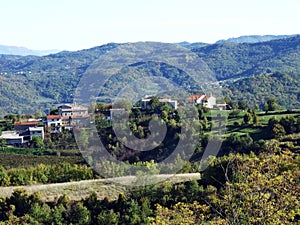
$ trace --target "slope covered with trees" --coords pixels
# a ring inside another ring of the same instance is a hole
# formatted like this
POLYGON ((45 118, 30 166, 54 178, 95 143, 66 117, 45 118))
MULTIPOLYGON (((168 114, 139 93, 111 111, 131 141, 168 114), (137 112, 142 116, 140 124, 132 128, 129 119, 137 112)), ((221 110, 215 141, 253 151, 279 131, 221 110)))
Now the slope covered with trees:
MULTIPOLYGON (((0 114, 11 113, 32 113, 36 111, 42 111, 56 103, 69 102, 73 101, 73 97, 74 91, 81 77, 90 65, 100 56, 104 54, 108 51, 120 45, 114 43, 93 48, 74 52, 62 52, 42 57, 34 56, 24 56, 26 57, 3 55, 0 56, 0 114)), ((198 55, 212 70, 215 74, 217 80, 223 81, 267 73, 280 71, 279 72, 291 74, 300 74, 300 35, 288 38, 256 43, 221 43, 209 45, 200 43, 190 44, 181 43, 182 47, 185 45, 198 55)), ((183 84, 187 86, 193 82, 187 81, 185 75, 182 71, 176 70, 165 65, 141 62, 135 65, 141 70, 140 74, 147 72, 155 76, 163 76, 167 78, 172 77, 172 81, 179 85, 183 84)), ((111 81, 109 88, 111 90, 118 90, 122 81, 134 79, 134 74, 126 74, 126 67, 123 74, 117 74, 117 79, 111 81)), ((107 88, 102 94, 105 95, 109 92, 107 88)), ((279 79, 277 79, 281 86, 286 84, 281 84, 279 79)), ((290 92, 283 90, 285 94, 290 92)))
POLYGON ((288 109, 296 109, 300 108, 300 88, 298 83, 300 79, 300 75, 291 73, 292 74, 282 73, 277 72, 275 73, 266 74, 262 74, 255 76, 253 75, 243 79, 241 79, 231 83, 224 87, 224 95, 229 96, 232 100, 237 101, 245 101, 249 105, 253 107, 257 107, 263 109, 264 105, 269 98, 274 98, 278 100, 279 105, 286 107, 288 109))
POLYGON ((292 72, 299 73, 300 63, 299 59, 300 55, 300 35, 294 37, 266 42, 252 43, 254 44, 244 43, 240 44, 232 43, 223 43, 211 45, 192 50, 195 52, 202 58, 215 73, 218 80, 224 80, 232 78, 254 75, 266 72, 274 71, 285 72, 292 72))

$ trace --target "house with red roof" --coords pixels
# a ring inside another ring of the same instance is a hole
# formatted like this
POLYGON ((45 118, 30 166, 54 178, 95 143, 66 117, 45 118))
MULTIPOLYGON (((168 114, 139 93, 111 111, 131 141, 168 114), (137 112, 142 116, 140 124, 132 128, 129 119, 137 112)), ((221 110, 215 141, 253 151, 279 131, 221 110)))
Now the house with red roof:
POLYGON ((197 105, 201 104, 202 106, 203 104, 203 107, 211 109, 216 105, 216 98, 211 95, 212 96, 209 96, 201 94, 195 94, 190 96, 189 96, 188 100, 191 101, 192 101, 197 105))
POLYGON ((62 127, 64 127, 64 129, 72 130, 74 127, 81 126, 86 126, 90 121, 90 116, 88 112, 88 108, 83 106, 78 105, 74 103, 75 104, 64 104, 59 106, 58 109, 58 113, 61 117, 62 123, 62 127))
POLYGON ((14 130, 17 131, 23 131, 28 130, 29 127, 36 127, 38 126, 38 122, 34 121, 36 122, 15 122, 14 125, 14 130))
POLYGON ((50 132, 51 133, 56 133, 61 132, 62 126, 62 119, 60 115, 47 115, 43 121, 43 124, 46 130, 47 128, 50 132))

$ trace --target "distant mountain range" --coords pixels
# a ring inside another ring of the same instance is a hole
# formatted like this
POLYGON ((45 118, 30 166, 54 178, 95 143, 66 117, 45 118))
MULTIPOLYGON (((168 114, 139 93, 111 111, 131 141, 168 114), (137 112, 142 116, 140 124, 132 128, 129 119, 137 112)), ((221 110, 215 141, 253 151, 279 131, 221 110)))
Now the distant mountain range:
MULTIPOLYGON (((298 84, 300 77, 300 35, 290 37, 286 36, 282 39, 252 43, 219 42, 214 44, 194 43, 179 43, 197 54, 209 67, 214 73, 216 78, 224 88, 224 94, 229 95, 234 101, 243 99, 249 104, 262 106, 267 96, 278 97, 280 92, 283 97, 279 98, 280 104, 288 108, 300 108, 300 88, 298 84), (265 77, 262 80, 259 76, 265 77), (265 81, 260 84, 260 80, 265 81)), ((102 55, 123 44, 111 43, 89 49, 71 52, 65 51, 44 56, 24 56, 0 55, 0 114, 15 113, 31 113, 51 108, 54 104, 73 101, 73 95, 80 79, 90 65, 102 55)), ((180 85, 192 86, 192 83, 183 72, 164 64, 157 64, 142 62, 134 65, 141 71, 140 75, 150 71, 153 76, 162 76, 180 85)), ((136 75, 125 73, 117 74, 102 91, 103 96, 113 91, 118 91, 123 85, 124 80, 133 80, 136 75)))
MULTIPOLYGON (((27 56, 30 55, 39 56, 43 56, 60 52, 62 50, 34 50, 23 47, 12 46, 0 45, 0 54, 11 55, 27 56)), ((235 38, 230 38, 226 40, 220 40, 215 43, 222 43, 226 42, 231 43, 254 43, 268 41, 279 39, 289 38, 294 36, 296 35, 251 35, 247 36, 242 36, 235 38)), ((203 47, 209 45, 208 43, 198 42, 193 43, 185 42, 181 42, 176 44, 190 49, 203 47)))
POLYGON ((246 36, 241 36, 237 38, 230 38, 226 40, 220 40, 215 43, 225 43, 223 42, 232 43, 255 43, 268 41, 280 39, 289 38, 297 35, 250 35, 246 36))
POLYGON ((15 55, 26 56, 31 55, 42 56, 46 55, 60 52, 60 50, 32 50, 24 47, 8 46, 0 45, 0 54, 15 55))

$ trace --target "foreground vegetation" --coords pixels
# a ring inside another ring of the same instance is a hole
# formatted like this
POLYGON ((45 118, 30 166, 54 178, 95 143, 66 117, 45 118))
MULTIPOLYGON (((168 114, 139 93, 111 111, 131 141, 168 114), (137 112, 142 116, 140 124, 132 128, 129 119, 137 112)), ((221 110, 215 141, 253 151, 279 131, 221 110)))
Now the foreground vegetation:
MULTIPOLYGON (((56 187, 49 185, 52 191, 29 193, 21 189, 17 189, 10 195, 0 198, 0 224, 162 224, 298 224, 300 219, 300 186, 299 182, 300 170, 300 119, 298 111, 268 111, 261 112, 245 107, 244 103, 239 103, 237 108, 229 112, 209 112, 199 108, 201 132, 196 150, 192 158, 179 172, 184 173, 200 173, 201 179, 178 183, 168 182, 145 186, 141 175, 141 180, 132 181, 133 186, 125 186, 104 181, 91 183, 88 187, 81 184, 76 185, 71 183, 56 187), (223 143, 218 156, 213 158, 208 168, 202 172, 199 162, 206 144, 213 137, 222 139, 223 143), (208 131, 217 124, 209 118, 210 113, 224 114, 228 115, 227 126, 228 133, 222 136, 208 131)), ((39 184, 46 184, 99 178, 98 174, 88 167, 77 149, 65 149, 55 150, 55 146, 63 146, 66 137, 69 146, 73 146, 74 138, 69 134, 65 133, 60 136, 46 138, 41 148, 31 149, 18 149, 3 147, 1 153, 0 182, 1 186, 12 186, 39 184), (22 167, 16 162, 25 162, 22 167)), ((114 137, 110 125, 104 122, 100 113, 96 118, 96 123, 104 141, 111 153, 118 157, 129 160, 128 164, 134 165, 138 163, 147 167, 152 174, 164 173, 164 168, 157 168, 155 161, 140 160, 150 156, 142 155, 125 155, 126 152, 114 137)), ((180 129, 180 123, 173 111, 165 106, 159 106, 160 112, 167 125, 170 137, 180 129)), ((90 165, 99 166, 102 172, 108 171, 115 177, 125 176, 125 168, 109 163, 95 163, 91 160, 90 165)), ((135 134, 145 138, 147 131, 145 125, 150 117, 140 114, 137 120, 132 120, 131 125, 135 134)), ((171 138, 165 145, 173 145, 171 138)), ((85 137, 87 142, 90 137, 87 133, 85 137)), ((170 165, 166 164, 166 171, 170 165)), ((137 110, 133 113, 139 114, 137 110)))
POLYGON ((116 200, 110 200, 106 197, 100 199, 95 193, 84 199, 77 201, 70 201, 68 196, 64 195, 51 202, 43 202, 38 193, 30 195, 19 189, 11 197, 0 199, 0 217, 3 222, 1 224, 133 224, 267 224, 298 224, 300 217, 299 177, 300 173, 299 167, 300 157, 287 149, 283 150, 275 143, 271 141, 257 157, 253 152, 249 155, 233 154, 215 159, 208 169, 203 172, 201 180, 175 184, 170 183, 134 188, 119 196, 116 200))

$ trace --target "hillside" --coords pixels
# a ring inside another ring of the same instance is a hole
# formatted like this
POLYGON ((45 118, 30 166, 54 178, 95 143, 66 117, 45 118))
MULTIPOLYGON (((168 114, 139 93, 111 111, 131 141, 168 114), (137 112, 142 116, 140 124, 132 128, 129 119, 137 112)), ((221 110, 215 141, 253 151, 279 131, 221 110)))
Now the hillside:
POLYGON ((289 109, 300 109, 300 88, 298 83, 300 79, 300 74, 287 74, 276 72, 277 73, 266 74, 262 74, 255 76, 254 75, 243 79, 238 80, 232 83, 225 87, 225 94, 229 96, 232 100, 237 101, 245 101, 249 105, 253 107, 258 106, 263 109, 263 104, 271 97, 277 99, 279 104, 288 108, 289 109))
POLYGON ((269 71, 291 72, 300 73, 300 35, 291 38, 275 40, 267 42, 262 42, 250 44, 246 43, 239 44, 233 43, 225 43, 209 45, 201 48, 193 49, 193 51, 199 55, 215 73, 218 80, 224 80, 232 78, 247 76, 254 74, 255 75, 269 71))
POLYGON ((23 57, 2 55, 0 58, 0 80, 1 78, 0 89, 1 98, 0 101, 0 114, 7 113, 32 113, 36 111, 42 111, 51 107, 56 103, 65 102, 71 102, 73 93, 78 82, 81 76, 89 65, 102 54, 103 54, 108 50, 115 47, 115 43, 89 49, 73 52, 62 52, 41 57, 35 56, 29 56, 23 57))
MULTIPOLYGON (((100 56, 104 54, 109 50, 118 46, 121 44, 110 43, 110 44, 74 52, 70 52, 66 51, 41 57, 37 56, 24 56, 0 55, 0 114, 15 113, 33 113, 36 111, 43 111, 50 108, 57 103, 73 101, 73 93, 82 75, 91 64, 100 56)), ((294 37, 256 43, 221 43, 209 45, 201 43, 179 43, 179 45, 192 49, 214 72, 217 80, 223 81, 278 71, 290 74, 300 74, 300 35, 294 37)), ((149 72, 154 76, 162 76, 168 78, 172 77, 172 81, 180 85, 191 86, 193 82, 187 78, 183 72, 160 63, 157 64, 141 62, 130 66, 136 66, 140 75, 149 72)), ((116 75, 111 81, 110 86, 103 90, 102 95, 106 95, 112 90, 118 91, 122 86, 124 80, 130 81, 135 78, 130 73, 126 73, 126 67, 124 73, 116 75)), ((288 95, 289 91, 279 78, 276 82, 283 87, 282 92, 288 95)), ((284 100, 283 105, 289 107, 292 105, 284 100)), ((249 93, 243 93, 244 95, 239 94, 239 98, 245 97, 249 93)), ((299 104, 299 98, 292 97, 297 100, 294 105, 299 104)), ((274 89, 271 95, 275 95, 276 89, 274 89)), ((257 100, 262 96, 256 95, 257 100)), ((260 89, 258 93, 264 93, 260 89)), ((235 90, 233 85, 231 90, 235 90)))

